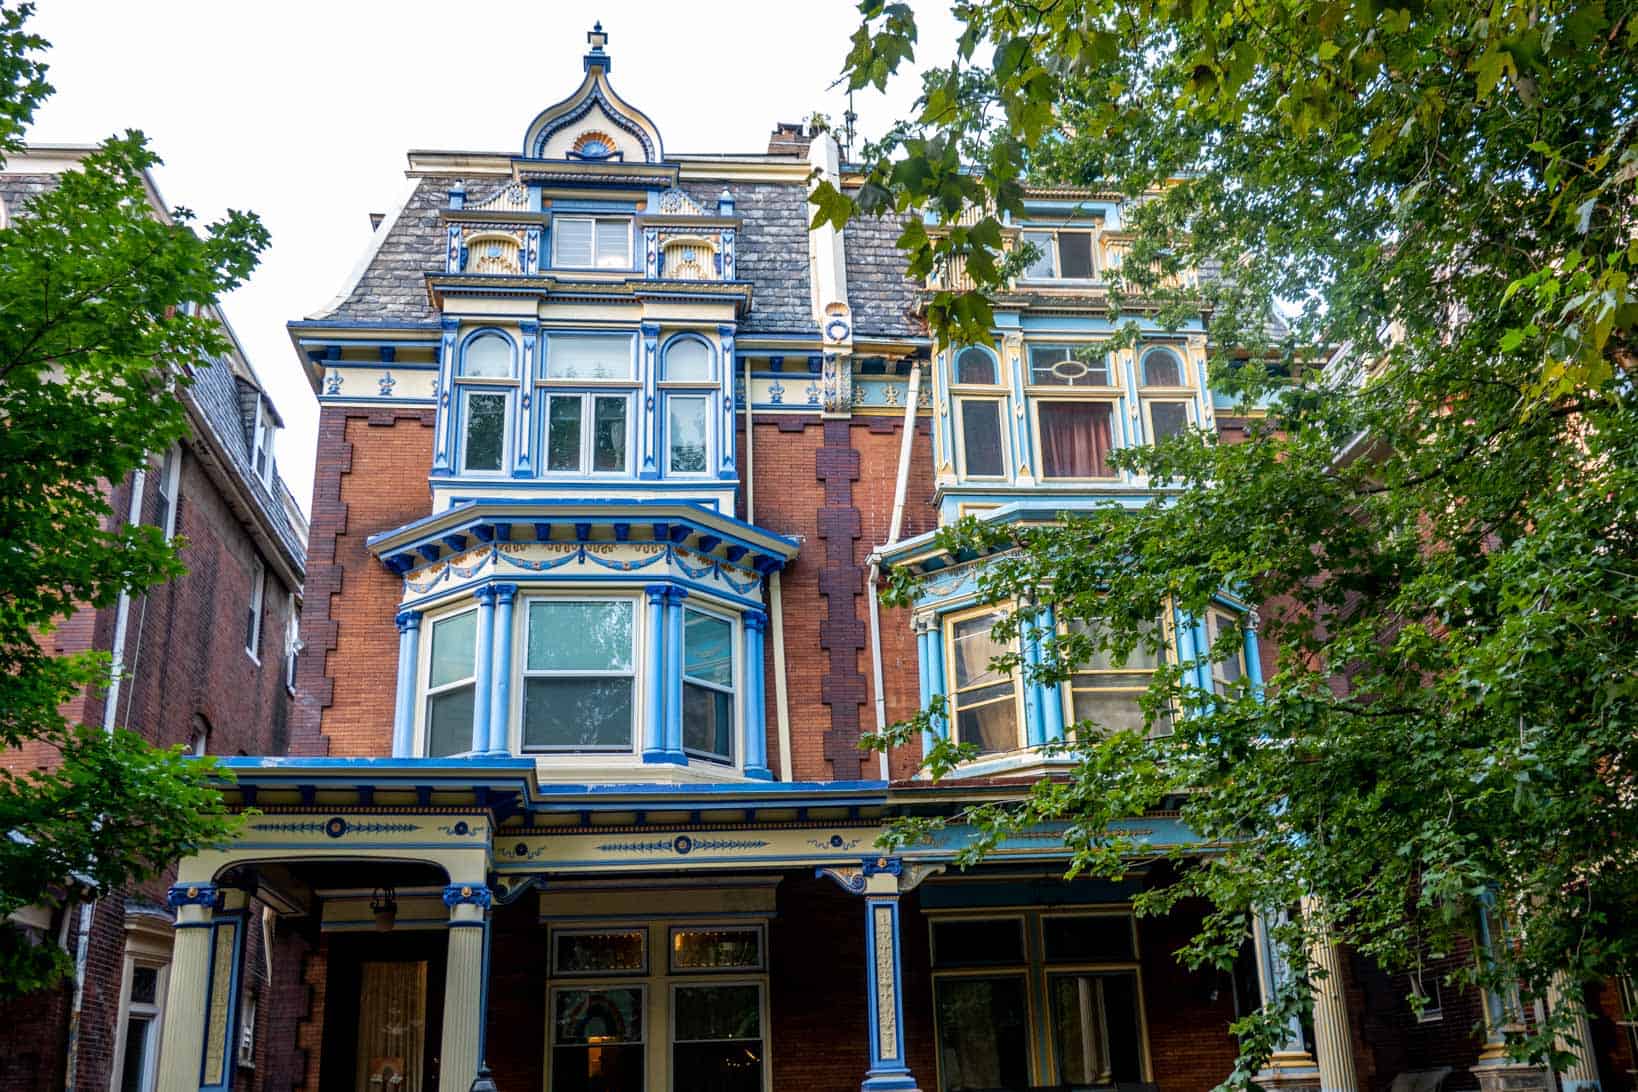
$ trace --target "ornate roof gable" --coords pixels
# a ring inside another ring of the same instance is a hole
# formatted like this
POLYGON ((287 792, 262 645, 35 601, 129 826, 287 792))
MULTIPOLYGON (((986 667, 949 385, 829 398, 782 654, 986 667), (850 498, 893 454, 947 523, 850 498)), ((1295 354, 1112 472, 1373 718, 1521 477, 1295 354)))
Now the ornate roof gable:
POLYGON ((584 57, 585 78, 573 94, 541 112, 529 125, 523 143, 523 155, 538 159, 656 163, 663 161, 663 148, 659 132, 652 120, 618 96, 607 79, 612 61, 603 48, 609 38, 598 22, 587 36, 592 48, 584 57))

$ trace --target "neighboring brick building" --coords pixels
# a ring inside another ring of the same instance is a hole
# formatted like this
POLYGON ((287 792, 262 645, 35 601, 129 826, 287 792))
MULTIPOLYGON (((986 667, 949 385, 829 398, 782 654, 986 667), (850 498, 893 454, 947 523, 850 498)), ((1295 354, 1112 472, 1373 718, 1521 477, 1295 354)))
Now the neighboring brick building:
MULTIPOLYGON (((288 746, 293 706, 293 660, 305 556, 306 521, 279 476, 271 454, 278 414, 235 339, 231 354, 195 370, 183 394, 191 433, 170 451, 155 453, 146 469, 108 487, 115 519, 156 525, 181 538, 186 575, 102 610, 82 609, 48 636, 54 652, 108 651, 116 661, 116 684, 82 694, 66 711, 75 721, 136 732, 155 746, 183 746, 203 755, 282 754, 288 746)), ((33 908, 22 916, 28 925, 63 944, 82 970, 58 987, 0 1006, 0 1091, 66 1088, 145 1092, 156 1087, 158 1050, 172 946, 172 913, 165 903, 170 874, 90 903, 33 908)), ((28 216, 28 200, 75 166, 88 147, 38 146, 9 157, 0 174, 0 196, 7 217, 28 216)), ((242 992, 252 1003, 267 990, 281 942, 264 943, 259 902, 248 918, 242 949, 242 992)), ((53 764, 56 751, 38 744, 0 754, 0 765, 17 772, 53 764)), ((235 1087, 260 1089, 255 1068, 245 1066, 235 1087)), ((266 1039, 253 1031, 245 1041, 257 1055, 266 1039)), ((149 181, 155 216, 168 215, 149 181)))
MULTIPOLYGON (((1204 324, 1166 329, 1134 307, 1142 344, 1114 351, 1106 275, 1127 250, 1119 195, 1035 188, 1008 236, 1036 244, 1041 257, 996 305, 995 345, 933 351, 889 220, 807 230, 810 173, 855 186, 831 137, 781 125, 764 154, 667 156, 655 123, 615 93, 599 28, 579 88, 528 124, 519 153, 412 152, 409 198, 378 224, 356 279, 290 332, 322 404, 310 569, 290 756, 240 760, 234 799, 259 809, 237 842, 183 861, 171 897, 180 925, 162 1062, 164 1088, 222 1088, 236 1020, 232 941, 251 891, 278 912, 279 1020, 265 1088, 468 1090, 486 1061, 499 1089, 562 1092, 1104 1088, 1205 1092, 1227 1076, 1236 1053, 1228 1028, 1278 974, 1261 929, 1236 974, 1190 971, 1175 959, 1201 908, 1135 921, 1131 897, 1166 876, 1152 860, 1119 882, 1065 881, 1062 826, 1008 839, 971 871, 952 864, 974 833, 957 822, 890 856, 874 848, 887 821, 1016 796, 1068 760, 1042 750, 1084 720, 1131 726, 1154 664, 1096 664, 1061 688, 992 669, 991 619, 975 587, 988 558, 946 555, 932 532, 967 513, 1002 522, 1043 520, 1111 498, 1148 501, 1149 483, 1111 468, 1108 452, 1195 427, 1233 431, 1207 381, 1204 324), (858 749, 860 735, 937 697, 949 703, 946 730, 984 753, 939 786, 917 777, 917 747, 881 760, 858 749), (872 610, 873 559, 928 575, 913 610, 872 610)), ((1316 1001, 1314 1033, 1296 1026, 1267 1082, 1287 1089, 1431 1091, 1430 1071, 1481 1062, 1465 999, 1452 999, 1445 1037, 1403 1026, 1396 984, 1330 950, 1333 977, 1316 1001)), ((1259 679, 1263 656, 1245 605, 1226 595, 1206 615, 1157 618, 1167 656, 1188 659, 1226 627, 1244 635, 1243 653, 1191 676, 1202 689, 1259 679)), ((1174 813, 1150 813, 1125 825, 1154 849, 1198 843, 1174 813)))

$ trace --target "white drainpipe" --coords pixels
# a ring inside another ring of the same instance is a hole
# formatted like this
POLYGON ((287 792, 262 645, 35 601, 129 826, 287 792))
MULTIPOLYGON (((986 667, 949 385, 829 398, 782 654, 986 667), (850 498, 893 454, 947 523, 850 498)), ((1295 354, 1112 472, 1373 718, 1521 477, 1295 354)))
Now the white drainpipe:
MULTIPOLYGON (((887 725, 880 632, 880 612, 877 582, 880 570, 880 552, 895 544, 899 539, 907 487, 907 479, 917 415, 921 370, 918 364, 910 372, 895 485, 895 490, 887 542, 872 551, 867 581, 869 600, 869 622, 876 729, 877 733, 883 732, 887 725)), ((883 780, 890 779, 889 752, 883 749, 879 756, 880 775, 883 780)))

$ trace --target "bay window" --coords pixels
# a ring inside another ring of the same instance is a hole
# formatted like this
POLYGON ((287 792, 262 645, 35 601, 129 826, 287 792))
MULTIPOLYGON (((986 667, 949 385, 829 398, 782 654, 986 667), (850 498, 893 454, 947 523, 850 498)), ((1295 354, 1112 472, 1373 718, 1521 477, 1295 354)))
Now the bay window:
POLYGON ((552 218, 552 265, 557 268, 627 270, 633 269, 630 217, 563 216, 552 218))
POLYGON ((997 670, 990 661, 1010 651, 990 633, 1000 614, 989 610, 954 617, 948 625, 949 647, 948 660, 953 679, 948 695, 955 742, 974 744, 982 755, 1012 751, 1022 747, 1022 718, 1019 703, 1020 685, 1015 671, 997 670))
POLYGON ((1144 409, 1148 437, 1152 443, 1159 443, 1186 432, 1193 424, 1193 390, 1188 384, 1185 364, 1180 354, 1172 348, 1161 346, 1148 349, 1142 355, 1139 362, 1140 394, 1144 409))
MULTIPOLYGON (((1117 662, 1113 653, 1106 647, 1099 647, 1104 631, 1098 623, 1076 620, 1067 627, 1092 641, 1094 646, 1087 658, 1080 663, 1070 681, 1070 709, 1075 722, 1092 722, 1098 729, 1145 733, 1144 713, 1138 700, 1149 688, 1155 672, 1164 662, 1163 652, 1150 644, 1163 629, 1158 622, 1141 627, 1138 642, 1123 661, 1117 662)), ((1148 734, 1159 735, 1170 732, 1170 716, 1161 714, 1148 734)))
POLYGON ((585 600, 534 599, 527 602, 523 686, 523 750, 528 751, 631 751, 633 744, 635 665, 634 599, 585 600))
POLYGON ((1093 234, 1091 230, 1061 229, 1057 230, 1025 229, 1022 233, 1022 241, 1036 248, 1037 254, 1022 275, 1028 279, 1092 279, 1095 275, 1093 252, 1093 234))
POLYGON ((1117 476, 1107 460, 1115 445, 1116 414, 1120 394, 1108 352, 1098 345, 1033 345, 1029 347, 1029 390, 1036 435, 1036 460, 1042 480, 1076 480, 1107 479, 1117 476))
POLYGON ((728 620, 692 609, 685 609, 683 623, 684 632, 682 733, 684 753, 720 762, 732 762, 735 693, 734 666, 734 627, 728 620))
POLYGON ((470 609, 436 620, 432 625, 424 711, 425 725, 425 755, 435 757, 464 753, 471 749, 474 719, 477 610, 470 609))
POLYGON ((517 384, 512 341, 500 334, 488 333, 473 337, 462 349, 459 366, 456 371, 457 405, 460 420, 458 465, 461 473, 500 473, 506 469, 506 456, 511 434, 511 406, 517 384))
POLYGON ((972 1092, 1039 1087, 1103 1087, 1142 1082, 1149 1072, 1133 920, 1128 912, 1029 911, 984 917, 933 915, 929 929, 933 950, 935 1032, 942 1092, 972 1092), (1044 1043, 1050 1048, 1033 1057, 1029 1043, 1044 1043), (974 937, 987 937, 995 943, 974 945, 974 937))

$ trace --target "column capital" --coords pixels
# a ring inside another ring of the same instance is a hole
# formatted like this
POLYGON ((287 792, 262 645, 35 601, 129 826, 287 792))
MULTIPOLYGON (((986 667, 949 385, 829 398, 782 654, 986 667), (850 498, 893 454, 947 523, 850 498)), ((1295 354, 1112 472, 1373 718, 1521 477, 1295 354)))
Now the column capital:
POLYGON ((650 604, 659 604, 665 601, 670 585, 659 583, 644 585, 644 592, 650 604))
POLYGON ((472 905, 484 910, 492 906, 492 892, 486 885, 479 883, 451 884, 445 886, 442 897, 444 904, 453 910, 463 905, 472 905))
POLYGON ((398 631, 402 633, 414 631, 418 629, 421 621, 423 612, 417 609, 406 609, 396 612, 395 621, 398 631))
POLYGON ((519 586, 515 583, 499 583, 490 585, 498 602, 503 604, 512 602, 519 591, 519 586))
POLYGON ((765 632, 768 622, 768 614, 761 610, 750 610, 743 615, 743 622, 748 631, 760 633, 765 632))
POLYGON ((687 589, 674 585, 667 585, 666 597, 669 602, 675 604, 680 604, 689 597, 689 593, 687 589))
POLYGON ((169 908, 178 909, 188 906, 198 906, 213 909, 219 904, 222 893, 217 885, 210 883, 179 884, 171 885, 167 892, 166 901, 169 908))
POLYGON ((492 606, 497 596, 497 589, 495 585, 485 584, 475 590, 474 597, 479 604, 485 606, 492 606))

